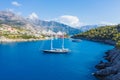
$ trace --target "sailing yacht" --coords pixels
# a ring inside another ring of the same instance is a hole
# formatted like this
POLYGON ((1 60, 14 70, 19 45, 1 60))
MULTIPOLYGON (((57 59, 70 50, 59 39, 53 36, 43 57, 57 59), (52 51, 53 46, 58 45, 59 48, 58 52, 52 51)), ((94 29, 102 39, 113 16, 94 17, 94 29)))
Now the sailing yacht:
POLYGON ((63 33, 62 42, 62 48, 56 48, 58 49, 54 48, 53 47, 53 34, 51 37, 51 48, 48 50, 43 50, 44 53, 66 53, 70 52, 70 50, 66 48, 64 48, 64 35, 63 33))

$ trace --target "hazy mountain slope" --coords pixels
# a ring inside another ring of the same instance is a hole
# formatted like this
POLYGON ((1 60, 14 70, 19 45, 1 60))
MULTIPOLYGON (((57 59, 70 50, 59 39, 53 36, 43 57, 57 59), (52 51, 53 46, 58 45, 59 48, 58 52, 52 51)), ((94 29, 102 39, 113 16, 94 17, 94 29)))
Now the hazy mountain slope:
POLYGON ((82 31, 79 29, 73 28, 70 26, 57 22, 53 21, 49 21, 37 20, 31 20, 29 19, 27 20, 34 24, 37 28, 41 28, 40 27, 47 30, 51 29, 52 30, 55 32, 61 31, 65 32, 69 34, 76 34, 82 31))
POLYGON ((7 24, 7 25, 19 27, 27 29, 34 31, 37 30, 35 31, 49 30, 50 29, 54 31, 54 32, 63 31, 69 34, 76 34, 80 32, 82 32, 78 29, 72 28, 73 27, 64 24, 53 21, 47 21, 36 19, 32 20, 28 18, 27 19, 21 16, 15 14, 15 13, 8 11, 0 11, 0 24, 7 24))
POLYGON ((16 14, 9 11, 0 11, 0 24, 5 24, 16 27, 20 27, 31 30, 34 30, 33 25, 25 19, 23 17, 16 15, 16 14))
POLYGON ((97 28, 105 25, 86 25, 79 28, 82 32, 83 32, 87 31, 91 29, 97 28))

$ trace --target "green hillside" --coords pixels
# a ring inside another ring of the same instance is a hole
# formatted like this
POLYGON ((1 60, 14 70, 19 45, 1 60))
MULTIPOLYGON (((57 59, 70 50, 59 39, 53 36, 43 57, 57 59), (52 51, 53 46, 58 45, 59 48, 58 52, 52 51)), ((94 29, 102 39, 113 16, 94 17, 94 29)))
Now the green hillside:
POLYGON ((86 32, 78 34, 72 37, 77 38, 83 38, 93 40, 99 40, 103 41, 108 40, 115 41, 116 43, 116 47, 120 47, 120 23, 119 25, 109 26, 104 26, 94 29, 92 29, 86 32))
POLYGON ((36 39, 40 39, 41 38, 41 34, 37 33, 34 32, 29 30, 18 27, 16 27, 4 24, 0 24, 0 40, 1 38, 14 39, 32 39, 30 38, 36 39))

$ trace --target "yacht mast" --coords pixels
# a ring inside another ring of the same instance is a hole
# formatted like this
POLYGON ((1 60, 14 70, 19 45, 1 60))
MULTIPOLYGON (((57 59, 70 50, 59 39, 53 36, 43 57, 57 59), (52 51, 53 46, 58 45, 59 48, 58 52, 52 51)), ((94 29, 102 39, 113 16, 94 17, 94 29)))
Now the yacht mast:
POLYGON ((50 33, 51 31, 50 35, 51 33, 51 50, 53 50, 53 31, 52 26, 53 28, 53 23, 52 21, 51 29, 50 33))
POLYGON ((53 38, 51 34, 51 51, 53 48, 53 38))
POLYGON ((63 37, 62 42, 62 49, 64 49, 64 34, 63 32, 63 36, 62 39, 63 37))

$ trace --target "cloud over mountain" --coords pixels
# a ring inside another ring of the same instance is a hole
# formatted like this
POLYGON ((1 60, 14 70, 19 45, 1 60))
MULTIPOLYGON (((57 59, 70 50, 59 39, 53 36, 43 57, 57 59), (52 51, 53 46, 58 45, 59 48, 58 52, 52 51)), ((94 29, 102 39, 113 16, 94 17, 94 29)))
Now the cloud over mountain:
POLYGON ((100 24, 107 25, 118 25, 116 23, 106 22, 107 21, 104 21, 100 22, 100 24))
POLYGON ((17 7, 21 6, 21 4, 15 1, 14 0, 11 4, 17 7))
POLYGON ((68 15, 64 15, 62 16, 61 16, 55 19, 57 21, 71 26, 75 28, 78 27, 80 27, 82 24, 77 16, 68 15))

